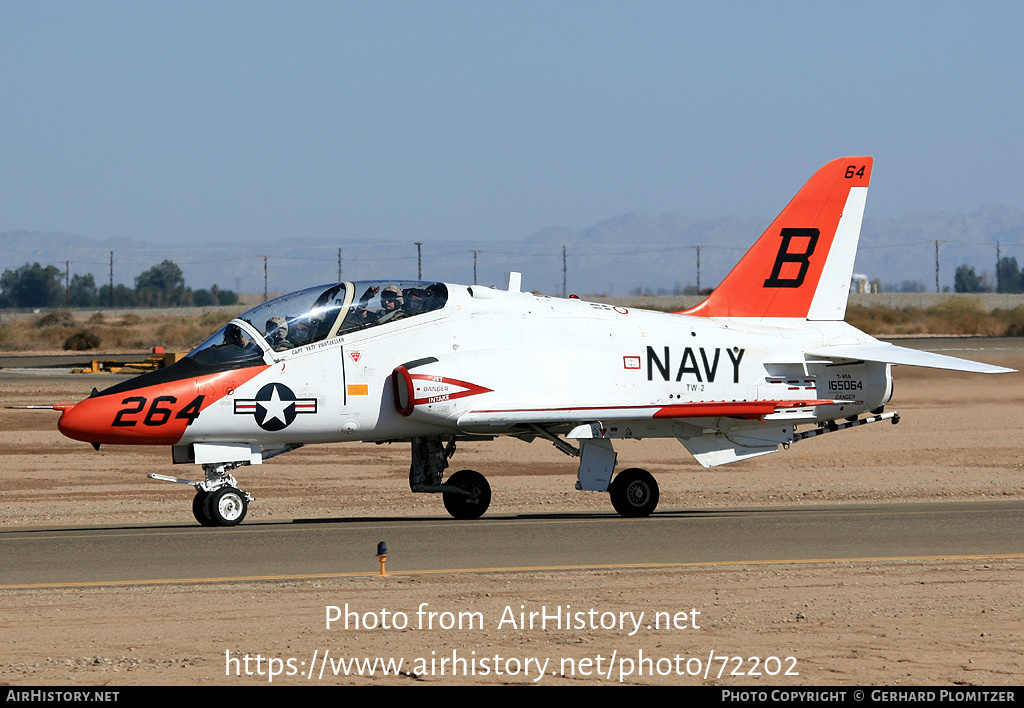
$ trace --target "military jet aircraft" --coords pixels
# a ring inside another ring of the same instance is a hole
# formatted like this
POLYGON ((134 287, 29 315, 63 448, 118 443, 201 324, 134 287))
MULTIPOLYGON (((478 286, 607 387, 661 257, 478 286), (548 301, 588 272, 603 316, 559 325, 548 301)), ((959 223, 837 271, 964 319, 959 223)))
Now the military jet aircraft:
POLYGON ((205 473, 200 481, 150 473, 151 478, 193 485, 193 514, 205 526, 231 526, 241 522, 253 497, 240 489, 232 473, 308 444, 343 441, 409 442, 411 491, 441 494, 447 511, 457 519, 478 518, 489 507, 489 482, 475 470, 444 474, 459 442, 511 436, 527 442, 544 439, 578 460, 576 489, 609 493, 613 507, 625 517, 648 516, 658 505, 659 487, 650 473, 633 467, 615 474, 614 439, 676 437, 702 466, 711 467, 764 455, 818 435, 887 420, 898 422, 898 413, 883 411, 892 393, 892 365, 910 365, 986 373, 1012 370, 882 343, 843 321, 872 166, 870 157, 848 157, 831 162, 816 172, 713 293, 690 311, 664 313, 521 292, 521 275, 512 272, 507 290, 436 282, 382 281, 326 283, 268 301, 240 315, 174 365, 119 383, 76 404, 60 406, 59 430, 68 437, 92 443, 170 445, 173 462, 200 465, 205 473))

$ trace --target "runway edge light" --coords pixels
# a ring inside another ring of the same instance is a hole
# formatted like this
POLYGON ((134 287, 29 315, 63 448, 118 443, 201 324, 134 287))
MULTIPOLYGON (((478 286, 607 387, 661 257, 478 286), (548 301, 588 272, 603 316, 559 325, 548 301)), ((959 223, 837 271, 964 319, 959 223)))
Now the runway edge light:
POLYGON ((385 565, 387 557, 387 547, 385 541, 378 542, 376 555, 380 562, 380 576, 386 576, 385 565))

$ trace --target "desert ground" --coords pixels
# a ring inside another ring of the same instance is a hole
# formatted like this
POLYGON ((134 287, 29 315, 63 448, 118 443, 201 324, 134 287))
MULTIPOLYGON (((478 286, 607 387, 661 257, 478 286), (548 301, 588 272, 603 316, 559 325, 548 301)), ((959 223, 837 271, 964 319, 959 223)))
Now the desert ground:
MULTIPOLYGON (((300 579, 30 588, 5 586, 0 562, 0 684, 64 686, 326 684, 380 685, 453 684, 801 686, 992 686, 1021 684, 1024 668, 1024 554, 1017 557, 882 560, 869 562, 735 563, 693 567, 402 574, 300 579), (496 619, 509 609, 563 606, 617 613, 634 611, 699 612, 674 629, 640 634, 594 627, 543 630, 487 624, 484 628, 376 628, 345 631, 325 628, 326 607, 347 605, 363 612, 413 615, 422 603, 453 616, 465 611, 496 619), (405 660, 398 675, 339 675, 341 658, 405 660)), ((879 424, 803 442, 777 454, 705 471, 673 439, 617 442, 620 463, 648 468, 662 484, 661 509, 866 502, 1017 499, 1024 474, 1024 374, 972 375, 900 367, 889 409, 901 412, 900 425, 879 424)), ((193 525, 187 487, 146 480, 146 473, 182 474, 165 449, 105 446, 98 452, 58 434, 55 411, 0 409, 0 516, 5 527, 88 526, 130 522, 193 525)), ((257 497, 248 519, 440 515, 440 499, 407 492, 408 446, 351 444, 308 447, 244 471, 245 487, 257 497)), ((609 511, 606 496, 573 492, 574 463, 547 443, 502 440, 460 447, 458 465, 487 471, 494 493, 490 514, 609 511)), ((111 375, 79 375, 0 370, 0 404, 21 405, 73 402, 116 381, 111 375)), ((981 351, 948 353, 1024 369, 1024 349, 1017 339, 981 351)))

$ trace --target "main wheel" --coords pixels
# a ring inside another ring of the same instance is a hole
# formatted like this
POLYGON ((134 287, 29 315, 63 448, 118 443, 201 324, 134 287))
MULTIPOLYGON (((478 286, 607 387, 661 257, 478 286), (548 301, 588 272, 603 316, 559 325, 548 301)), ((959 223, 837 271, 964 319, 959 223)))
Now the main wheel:
POLYGON ((611 502, 617 513, 624 517, 645 517, 653 513, 658 504, 660 493, 657 483, 653 476, 644 469, 632 468, 619 473, 613 480, 609 488, 611 502))
POLYGON ((469 492, 468 496, 453 492, 442 492, 444 506, 451 516, 457 519, 476 519, 483 515, 489 506, 491 495, 489 484, 484 476, 474 470, 462 470, 453 474, 445 484, 455 486, 469 492))
POLYGON ((247 512, 247 500, 245 494, 232 486, 222 487, 211 493, 206 508, 215 525, 222 526, 234 526, 239 524, 244 518, 247 512))
POLYGON ((208 511, 207 503, 211 493, 198 489, 192 503, 192 511, 195 518, 202 526, 209 527, 218 525, 211 517, 208 511))

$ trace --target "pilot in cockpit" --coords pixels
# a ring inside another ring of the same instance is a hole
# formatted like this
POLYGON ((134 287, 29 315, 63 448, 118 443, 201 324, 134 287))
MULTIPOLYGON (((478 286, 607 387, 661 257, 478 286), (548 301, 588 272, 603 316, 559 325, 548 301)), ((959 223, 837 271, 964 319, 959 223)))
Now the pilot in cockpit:
POLYGON ((281 316, 275 316, 266 321, 265 338, 274 351, 280 351, 291 348, 294 346, 288 339, 289 327, 286 319, 281 316))
POLYGON ((419 288, 407 288, 403 294, 403 299, 402 310, 407 315, 416 315, 430 310, 430 298, 427 290, 419 288))
POLYGON ((230 324, 225 328, 223 342, 220 346, 235 349, 239 349, 248 354, 258 354, 260 350, 251 337, 246 331, 234 324, 230 324))
POLYGON ((396 285, 387 285, 381 293, 380 300, 382 309, 376 313, 376 323, 379 324, 399 319, 407 315, 402 308, 404 300, 402 289, 396 285))
POLYGON ((402 309, 403 299, 403 291, 399 286, 392 284, 381 289, 377 286, 369 286, 362 296, 359 304, 350 314, 346 324, 357 326, 375 324, 380 324, 405 317, 407 313, 402 309), (371 312, 369 310, 369 300, 380 291, 380 299, 381 309, 371 312))

